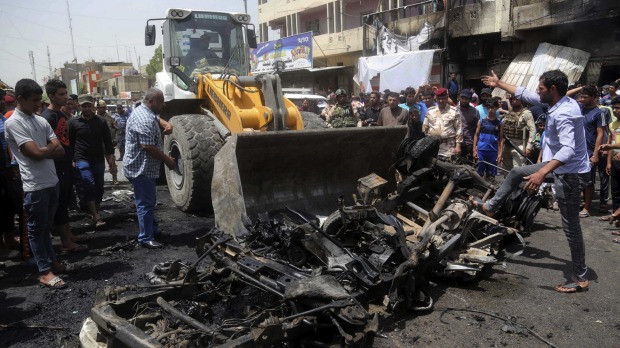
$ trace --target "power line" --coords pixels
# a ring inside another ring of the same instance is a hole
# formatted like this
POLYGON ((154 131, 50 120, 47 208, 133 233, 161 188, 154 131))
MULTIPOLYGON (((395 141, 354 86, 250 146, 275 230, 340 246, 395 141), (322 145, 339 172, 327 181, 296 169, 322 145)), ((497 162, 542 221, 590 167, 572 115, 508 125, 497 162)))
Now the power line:
MULTIPOLYGON (((44 9, 38 9, 15 5, 12 3, 9 4, 5 3, 0 3, 0 5, 4 5, 8 7, 14 8, 18 8, 27 10, 31 11, 40 12, 48 14, 52 14, 65 15, 65 13, 46 10, 44 9)), ((130 18, 106 17, 96 16, 85 14, 80 14, 76 13, 75 16, 91 18, 100 19, 110 20, 125 21, 144 22, 143 20, 139 20, 130 18)))

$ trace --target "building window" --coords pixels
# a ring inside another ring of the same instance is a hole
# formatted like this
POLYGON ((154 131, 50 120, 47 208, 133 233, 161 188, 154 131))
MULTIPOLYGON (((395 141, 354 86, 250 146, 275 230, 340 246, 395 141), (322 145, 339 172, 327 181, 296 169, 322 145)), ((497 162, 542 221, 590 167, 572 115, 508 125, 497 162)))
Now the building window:
POLYGON ((308 21, 307 20, 306 27, 306 31, 310 31, 314 34, 312 35, 320 35, 319 20, 320 19, 316 19, 308 21))

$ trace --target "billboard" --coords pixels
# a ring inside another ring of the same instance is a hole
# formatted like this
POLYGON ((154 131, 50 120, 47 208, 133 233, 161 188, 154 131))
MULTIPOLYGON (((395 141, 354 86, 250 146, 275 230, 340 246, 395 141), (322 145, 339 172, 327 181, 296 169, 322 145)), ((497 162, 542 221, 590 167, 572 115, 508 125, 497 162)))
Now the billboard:
POLYGON ((255 49, 250 49, 250 54, 251 71, 257 74, 273 72, 275 60, 282 60, 285 64, 285 70, 303 69, 312 68, 312 32, 305 33, 263 43, 259 43, 255 49))

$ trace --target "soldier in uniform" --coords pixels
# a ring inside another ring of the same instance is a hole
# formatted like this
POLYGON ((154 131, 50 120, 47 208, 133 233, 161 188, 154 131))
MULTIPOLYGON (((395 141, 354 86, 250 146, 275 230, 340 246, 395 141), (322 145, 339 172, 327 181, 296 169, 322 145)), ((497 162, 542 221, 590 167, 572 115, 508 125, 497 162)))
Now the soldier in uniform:
MULTIPOLYGON (((109 129, 112 141, 112 146, 115 147, 117 146, 117 135, 120 128, 116 119, 107 112, 107 105, 104 100, 99 100, 96 105, 96 110, 97 116, 101 117, 106 123, 109 129)), ((115 167, 113 168, 109 168, 109 171, 113 178, 113 184, 116 185, 118 184, 117 175, 117 168, 115 167)))
MULTIPOLYGON (((526 156, 530 156, 534 148, 536 133, 536 126, 531 112, 523 106, 521 100, 513 96, 509 99, 513 110, 506 114, 502 122, 504 134, 511 142, 523 150, 526 156)), ((516 166, 521 166, 525 164, 525 159, 511 146, 506 142, 503 147, 502 158, 503 168, 509 171, 516 166)))
POLYGON ((333 128, 352 127, 357 127, 357 120, 354 112, 351 105, 347 100, 347 94, 346 90, 342 89, 338 89, 335 93, 337 102, 335 106, 331 111, 328 120, 333 128))
POLYGON ((423 132, 427 135, 440 137, 441 141, 439 155, 443 157, 449 158, 453 155, 461 155, 461 145, 463 141, 463 133, 461 120, 455 107, 448 105, 448 91, 444 88, 440 88, 435 93, 438 105, 429 108, 423 123, 423 132))

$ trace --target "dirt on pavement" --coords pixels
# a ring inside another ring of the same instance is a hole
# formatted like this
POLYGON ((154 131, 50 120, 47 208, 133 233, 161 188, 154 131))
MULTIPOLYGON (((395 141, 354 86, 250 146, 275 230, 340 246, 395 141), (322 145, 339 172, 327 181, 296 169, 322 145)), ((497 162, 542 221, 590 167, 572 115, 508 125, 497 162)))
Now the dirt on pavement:
MULTIPOLYGON (((568 246, 560 225, 559 212, 542 210, 539 215, 533 232, 525 235, 526 246, 521 255, 515 256, 487 270, 482 277, 467 282, 455 279, 433 279, 432 294, 436 302, 434 311, 427 313, 397 313, 382 320, 384 338, 376 338, 373 346, 382 347, 434 346, 441 347, 546 347, 546 341, 558 347, 577 346, 613 347, 620 343, 620 307, 618 303, 620 244, 612 244, 611 227, 594 216, 582 220, 587 250, 587 262, 590 268, 590 291, 577 294, 560 294, 553 291, 554 285, 564 282, 570 271, 570 258, 568 246)), ((71 213, 73 230, 90 249, 86 252, 71 254, 58 254, 61 261, 80 266, 78 271, 62 276, 70 286, 62 290, 51 290, 39 287, 37 269, 32 263, 6 262, 2 272, 6 273, 0 281, 0 347, 79 347, 79 332, 94 303, 96 289, 108 285, 148 284, 145 274, 157 263, 169 260, 195 261, 194 241, 213 226, 212 216, 199 216, 182 213, 174 207, 165 186, 157 186, 158 203, 156 215, 160 228, 168 235, 160 240, 166 244, 164 249, 150 250, 135 245, 138 227, 134 211, 129 203, 109 200, 102 203, 102 215, 107 222, 105 230, 93 232, 87 225, 88 215, 79 213, 71 213)), ((117 186, 106 185, 106 198, 115 190, 132 189, 126 181, 117 186)), ((515 239, 506 244, 507 252, 521 251, 519 240, 515 239)), ((59 250, 59 239, 54 238, 55 246, 59 250)))

